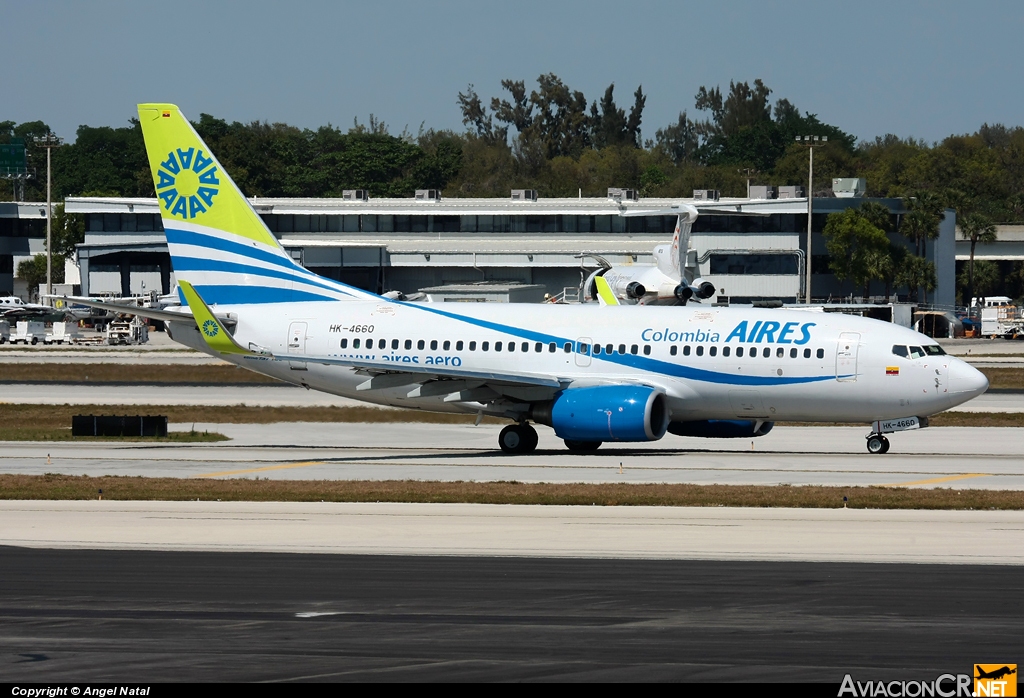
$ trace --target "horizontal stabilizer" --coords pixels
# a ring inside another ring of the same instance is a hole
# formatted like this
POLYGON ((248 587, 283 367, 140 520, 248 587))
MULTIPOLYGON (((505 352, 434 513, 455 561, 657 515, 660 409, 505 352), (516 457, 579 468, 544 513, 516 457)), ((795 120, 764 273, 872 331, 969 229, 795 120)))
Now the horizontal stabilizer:
POLYGON ((192 314, 187 308, 183 308, 179 311, 162 310, 104 301, 99 301, 93 298, 83 297, 49 295, 43 297, 63 299, 66 305, 73 304, 102 309, 117 313, 128 314, 166 322, 183 321, 187 322, 193 319, 192 314))

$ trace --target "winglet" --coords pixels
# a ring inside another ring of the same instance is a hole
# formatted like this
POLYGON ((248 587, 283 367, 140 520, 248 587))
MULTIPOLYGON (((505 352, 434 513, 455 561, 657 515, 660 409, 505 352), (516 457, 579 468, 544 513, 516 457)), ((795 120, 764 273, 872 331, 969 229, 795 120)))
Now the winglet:
POLYGON ((192 312, 194 318, 203 338, 208 346, 215 351, 224 354, 243 354, 247 355, 255 353, 240 346, 228 332, 188 281, 179 280, 178 284, 192 312))
POLYGON ((606 279, 602 276, 597 276, 595 280, 599 301, 601 305, 617 306, 619 304, 618 300, 611 289, 606 279))

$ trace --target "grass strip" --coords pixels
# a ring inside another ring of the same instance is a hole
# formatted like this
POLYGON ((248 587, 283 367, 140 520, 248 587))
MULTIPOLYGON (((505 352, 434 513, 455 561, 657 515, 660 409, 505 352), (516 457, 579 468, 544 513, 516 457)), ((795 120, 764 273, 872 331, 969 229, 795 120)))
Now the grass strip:
POLYGON ((1024 389, 1024 369, 1018 368, 994 368, 982 367, 977 369, 989 379, 991 389, 1024 389))
POLYGON ((239 479, 210 480, 119 476, 94 477, 48 474, 44 475, 0 475, 0 500, 95 500, 102 488, 104 500, 182 501, 187 500, 313 502, 386 502, 557 505, 826 508, 842 508, 846 496, 848 508, 860 509, 1024 510, 1024 491, 888 488, 884 487, 753 486, 666 484, 536 484, 513 482, 359 481, 326 481, 239 479))

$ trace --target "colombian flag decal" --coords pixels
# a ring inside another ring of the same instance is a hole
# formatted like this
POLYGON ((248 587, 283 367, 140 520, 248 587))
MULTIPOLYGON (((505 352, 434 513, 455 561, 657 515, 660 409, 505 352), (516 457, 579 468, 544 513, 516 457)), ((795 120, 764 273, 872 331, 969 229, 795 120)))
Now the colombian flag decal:
POLYGON ((900 371, 899 366, 886 366, 886 375, 891 376, 898 376, 900 371))

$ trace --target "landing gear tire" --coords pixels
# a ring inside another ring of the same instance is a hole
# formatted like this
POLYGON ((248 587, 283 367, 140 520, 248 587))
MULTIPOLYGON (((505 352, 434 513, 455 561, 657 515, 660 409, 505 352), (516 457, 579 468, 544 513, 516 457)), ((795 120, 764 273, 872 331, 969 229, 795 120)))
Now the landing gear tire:
POLYGON ((883 454, 887 453, 890 447, 890 443, 886 437, 879 435, 873 435, 867 438, 867 449, 870 454, 883 454))
POLYGON ((566 446, 570 451, 582 453, 589 452, 593 452, 599 449, 603 442, 597 441, 582 441, 567 439, 565 439, 564 442, 566 446))
POLYGON ((503 452, 513 454, 523 454, 532 452, 536 448, 538 441, 538 436, 534 428, 527 424, 514 424, 505 427, 499 434, 499 446, 503 452))

